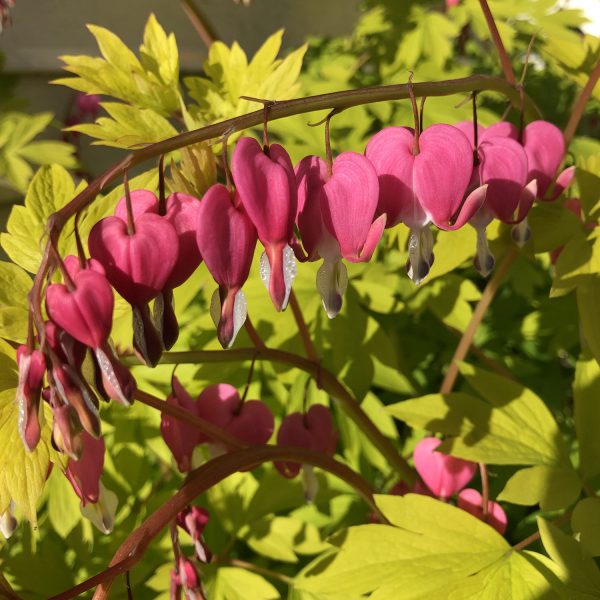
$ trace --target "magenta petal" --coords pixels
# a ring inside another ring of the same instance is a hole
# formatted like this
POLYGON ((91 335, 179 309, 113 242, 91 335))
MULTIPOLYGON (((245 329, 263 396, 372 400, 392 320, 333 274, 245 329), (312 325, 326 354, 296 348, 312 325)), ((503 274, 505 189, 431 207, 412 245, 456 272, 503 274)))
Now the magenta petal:
POLYGON ((538 185, 538 197, 543 198, 556 175, 565 153, 565 144, 563 135, 560 129, 551 123, 539 120, 529 123, 523 131, 523 143, 528 159, 529 174, 528 180, 537 179, 538 185))
MULTIPOLYGON (((314 441, 313 436, 306 426, 305 419, 305 415, 299 412, 295 412, 287 415, 283 420, 277 434, 277 445, 313 449, 314 441)), ((301 468, 301 464, 299 463, 276 461, 275 466, 282 475, 289 478, 295 477, 299 472, 301 468)))
POLYGON ((103 440, 94 438, 85 431, 82 431, 81 438, 83 449, 79 460, 69 459, 65 473, 84 506, 88 502, 95 503, 98 501, 100 493, 100 479, 103 471, 105 447, 103 440))
MULTIPOLYGON (((234 417, 234 413, 238 408, 241 401, 240 397, 236 388, 228 384, 221 383, 211 385, 204 389, 198 397, 196 401, 196 411, 199 416, 209 421, 218 427, 223 428, 227 427, 234 417)), ((208 436, 200 434, 202 442, 212 441, 208 436)))
POLYGON ((46 369, 46 362, 44 354, 38 350, 30 350, 26 345, 22 345, 17 349, 18 383, 16 397, 18 408, 18 427, 21 438, 27 450, 32 452, 36 447, 41 437, 40 408, 41 392, 43 384, 43 380, 46 369))
POLYGON ((319 156, 307 156, 300 161, 295 169, 297 185, 298 205, 298 213, 296 219, 303 246, 308 256, 308 260, 317 260, 319 256, 318 247, 324 235, 328 235, 323 223, 321 212, 321 192, 328 178, 327 165, 319 156))
POLYGON ((453 231, 458 229, 467 223, 479 210, 484 204, 488 187, 487 184, 477 188, 470 193, 460 208, 460 212, 455 217, 454 222, 450 225, 443 226, 440 224, 437 225, 442 229, 453 231))
POLYGON ((200 213, 198 217, 196 241, 209 271, 219 285, 228 288, 241 287, 248 277, 253 257, 257 239, 256 230, 246 214, 242 206, 235 207, 231 201, 230 194, 226 187, 220 184, 214 184, 206 193, 200 205, 200 213))
POLYGON ((387 216, 386 214, 382 214, 373 222, 368 232, 365 242, 358 259, 352 257, 348 257, 349 262, 368 262, 371 258, 375 249, 381 238, 385 229, 387 216))
POLYGON ((550 199, 552 201, 556 200, 571 184, 575 176, 576 170, 576 166, 572 166, 563 170, 558 176, 556 180, 552 189, 552 193, 550 199))
POLYGON ((415 468, 423 480, 434 494, 443 499, 448 499, 464 487, 473 477, 477 468, 475 463, 443 454, 434 450, 442 443, 439 439, 429 437, 421 440, 416 446, 413 453, 415 468))
POLYGON ((487 137, 479 145, 478 152, 481 162, 479 169, 481 183, 488 185, 486 200, 486 205, 502 222, 509 222, 514 219, 514 214, 520 202, 522 191, 528 180, 528 166, 527 156, 522 146, 517 142, 509 138, 497 137, 487 137))
MULTIPOLYGON (((135 219, 142 214, 149 213, 158 213, 158 199, 154 193, 148 190, 142 189, 137 190, 133 190, 130 194, 132 210, 132 214, 135 219)), ((117 204, 114 211, 114 215, 127 223, 127 215, 126 198, 124 195, 117 204)))
POLYGON ((426 224, 428 220, 413 191, 413 171, 415 158, 412 152, 414 134, 411 129, 403 127, 388 127, 375 134, 368 143, 365 152, 366 156, 372 164, 378 176, 380 192, 376 215, 387 214, 386 227, 392 227, 401 221, 411 227, 420 227, 426 224))
POLYGON ((166 213, 164 218, 171 224, 177 233, 179 244, 179 252, 177 261, 165 286, 168 289, 175 289, 184 283, 192 274, 200 264, 202 259, 196 240, 197 221, 199 217, 201 202, 193 196, 181 193, 173 193, 166 200, 166 213))
MULTIPOLYGON (((361 253, 369 235, 378 203, 379 193, 379 186, 377 174, 370 162, 365 156, 350 151, 338 155, 333 164, 333 174, 323 187, 322 212, 325 224, 330 233, 339 243, 342 257, 355 262, 361 261, 361 253)), ((370 243, 374 247, 373 241, 371 238, 370 243)))
POLYGON ((179 243, 177 234, 172 225, 161 216, 146 212, 135 219, 135 234, 128 235, 126 223, 117 217, 107 217, 98 222, 91 230, 88 243, 91 256, 96 259, 104 266, 108 279, 113 286, 130 304, 140 306, 155 298, 164 288, 178 259, 179 243))
POLYGON ((304 419, 305 425, 312 435, 314 442, 314 448, 318 451, 326 454, 333 455, 336 449, 338 436, 334 429, 332 416, 330 410, 326 407, 320 404, 314 404, 307 411, 304 419))
POLYGON ((502 121, 487 127, 481 136, 480 141, 490 137, 500 137, 509 138, 518 141, 519 135, 519 130, 513 123, 502 121))
POLYGON ((274 418, 268 406, 259 400, 251 400, 245 402, 225 427, 228 432, 247 445, 261 445, 266 443, 270 438, 274 429, 274 418))
POLYGON ((505 533, 507 526, 507 517, 502 507, 498 503, 488 500, 488 514, 484 517, 482 504, 483 500, 482 496, 476 489, 468 488, 461 491, 458 496, 457 501, 457 506, 479 519, 487 523, 495 529, 502 535, 505 533))
POLYGON ((73 279, 76 288, 70 292, 65 284, 51 284, 46 290, 46 305, 48 313, 51 319, 74 338, 84 344, 93 348, 97 348, 106 342, 111 332, 114 300, 113 292, 106 278, 98 272, 86 269, 77 273, 73 279))
POLYGON ((459 209, 470 181, 473 169, 473 150, 466 136, 456 128, 448 125, 434 125, 424 130, 420 137, 420 153, 415 158, 413 176, 413 189, 422 207, 434 224, 443 229, 456 228, 450 224, 459 209))
POLYGON ((293 228, 297 210, 297 197, 295 176, 289 156, 281 146, 274 144, 269 148, 269 155, 265 154, 263 149, 255 139, 244 137, 237 142, 232 159, 232 173, 235 184, 247 213, 256 228, 259 238, 263 244, 287 244, 293 235, 293 228))
MULTIPOLYGON (((462 132, 466 136, 470 143, 472 148, 474 147, 474 126, 472 121, 464 121, 457 123, 453 126, 462 132)), ((485 131, 484 127, 478 124, 477 126, 478 138, 478 142, 481 142, 483 136, 485 131)))

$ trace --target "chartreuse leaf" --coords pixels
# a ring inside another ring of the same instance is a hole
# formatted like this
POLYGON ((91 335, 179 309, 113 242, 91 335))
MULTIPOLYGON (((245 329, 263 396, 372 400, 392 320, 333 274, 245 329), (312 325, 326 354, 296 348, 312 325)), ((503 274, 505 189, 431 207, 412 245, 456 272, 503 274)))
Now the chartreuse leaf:
POLYGON ((554 563, 556 573, 568 588, 569 592, 567 598, 597 598, 600 594, 600 571, 592 558, 585 555, 584 548, 572 537, 563 532, 556 526, 539 517, 537 520, 542 542, 546 551, 554 563))
POLYGON ((519 553, 512 553, 506 540, 492 528, 464 511, 435 499, 419 495, 409 494, 402 497, 392 496, 376 496, 376 503, 392 525, 364 525, 350 528, 335 535, 330 541, 334 547, 303 569, 295 579, 294 590, 311 593, 318 598, 329 598, 329 594, 348 595, 355 598, 367 593, 374 599, 467 598, 511 598, 519 600, 539 598, 551 592, 551 583, 519 553))
POLYGON ((433 265, 424 283, 430 282, 434 279, 454 270, 473 257, 476 246, 476 233, 474 228, 470 227, 463 227, 458 230, 453 232, 445 231, 439 231, 437 235, 433 250, 435 258, 433 265))
POLYGON ((80 509, 80 502, 78 497, 74 492, 73 488, 68 480, 59 469, 53 469, 46 485, 48 495, 47 512, 53 528, 64 540, 83 518, 80 509))
POLYGON ((184 80, 191 96, 198 105, 189 109, 199 124, 230 118, 258 108, 255 102, 239 99, 241 95, 272 100, 284 100, 294 97, 299 88, 298 78, 307 46, 303 45, 282 60, 275 59, 281 47, 283 30, 279 30, 267 39, 250 62, 242 49, 235 41, 230 48, 219 40, 211 45, 208 58, 203 67, 207 77, 189 77, 184 80))
POLYGON ((583 235, 574 235, 565 246, 556 263, 555 276, 550 296, 558 296, 567 293, 578 286, 588 283, 600 273, 600 230, 596 229, 587 238, 583 235))
POLYGON ((559 248, 565 245, 572 237, 581 232, 582 225, 578 218, 569 210, 562 206, 549 203, 536 203, 528 214, 528 220, 532 233, 531 237, 534 253, 548 252, 559 248))
POLYGON ((46 422, 43 426, 41 439, 34 452, 27 452, 20 438, 18 427, 18 407, 15 400, 18 379, 14 350, 3 341, 0 342, 0 368, 2 372, 0 379, 0 443, 0 515, 9 509, 11 500, 20 512, 32 523, 36 524, 36 504, 44 486, 50 462, 50 454, 54 452, 51 448, 50 439, 50 428, 46 422))
POLYGON ((46 112, 33 115, 15 112, 9 112, 0 116, 0 181, 4 181, 21 192, 25 191, 33 173, 30 163, 41 165, 45 164, 56 163, 68 168, 76 167, 77 162, 74 156, 74 149, 72 145, 61 141, 33 141, 33 139, 49 125, 53 117, 51 113, 46 112))
POLYGON ((29 311, 28 304, 28 294, 32 285, 32 281, 28 274, 18 266, 10 262, 0 261, 0 337, 17 342, 24 342, 27 336, 29 311))
POLYGON ((592 478, 600 473, 600 437, 598 433, 598 423, 600 423, 600 380, 600 367, 597 361, 588 357, 582 357, 577 363, 573 387, 575 427, 578 441, 580 470, 584 478, 592 478))
POLYGON ((261 576, 243 569, 234 567, 223 567, 217 568, 210 565, 202 567, 203 580, 208 596, 212 600, 262 600, 275 600, 281 597, 278 590, 261 576))
POLYGON ((95 58, 87 56, 62 56, 65 70, 77 76, 58 79, 54 83, 65 85, 73 89, 91 94, 101 94, 114 97, 136 107, 149 109, 162 116, 173 114, 179 110, 180 100, 178 85, 178 53, 174 35, 167 36, 153 14, 149 18, 145 28, 143 44, 140 48, 141 62, 135 55, 117 36, 105 28, 89 24, 88 28, 95 38, 103 58, 95 58))
MULTIPOLYGON (((0 244, 13 262, 31 273, 36 273, 41 259, 44 239, 49 216, 73 199, 77 191, 71 175, 62 167, 55 164, 39 169, 33 178, 28 189, 24 205, 15 205, 12 209, 6 226, 8 232, 0 234, 0 244)), ((59 251, 63 253, 74 244, 72 230, 67 229, 59 241, 59 251)))
POLYGON ((581 545, 590 556, 600 556, 600 498, 583 498, 574 508, 571 519, 571 527, 581 545))
POLYGON ((448 435, 440 450, 461 458, 491 464, 516 465, 532 465, 533 468, 517 472, 508 482, 500 496, 503 500, 526 505, 541 503, 543 508, 555 509, 567 506, 576 499, 580 489, 580 481, 570 462, 566 448, 557 425, 546 405, 537 395, 519 384, 487 371, 462 363, 460 372, 480 396, 462 393, 434 394, 388 406, 390 414, 414 427, 448 435))
POLYGON ((580 319, 582 334, 589 348, 597 362, 600 363, 600 312, 598 308, 600 301, 600 268, 593 277, 588 278, 578 286, 576 291, 578 311, 580 319))

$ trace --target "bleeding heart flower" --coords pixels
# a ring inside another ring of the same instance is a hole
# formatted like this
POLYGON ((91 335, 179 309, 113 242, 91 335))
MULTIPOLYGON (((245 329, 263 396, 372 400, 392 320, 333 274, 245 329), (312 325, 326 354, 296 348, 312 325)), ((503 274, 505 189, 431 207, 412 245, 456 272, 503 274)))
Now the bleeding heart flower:
POLYGON ((18 523, 13 513, 14 509, 14 503, 15 502, 11 501, 8 508, 4 513, 0 514, 0 532, 7 541, 10 538, 16 529, 18 525, 18 523))
MULTIPOLYGON (((173 455, 181 472, 189 472, 192 468, 192 457, 194 449, 202 440, 200 432, 196 428, 189 425, 183 420, 171 416, 163 412, 161 416, 160 430, 163 438, 173 455)), ((167 397, 166 402, 184 409, 197 415, 196 403, 183 387, 177 378, 173 376, 172 383, 173 392, 167 397)))
POLYGON ((226 430, 245 444, 250 446, 265 444, 270 438, 274 430, 274 420, 273 415, 267 405, 258 400, 250 400, 242 403, 233 414, 233 418, 225 427, 226 430))
POLYGON ((237 203, 232 202, 231 196, 227 188, 220 184, 214 184, 206 193, 200 205, 200 212, 197 224, 197 244, 209 271, 220 287, 213 295, 211 306, 211 315, 217 327, 217 334, 222 347, 227 348, 233 344, 239 330, 244 323, 247 315, 246 300, 241 288, 248 277, 257 240, 256 230, 239 201, 237 194, 237 203))
POLYGON ((18 430, 27 451, 34 451, 41 437, 40 412, 40 402, 44 376, 46 369, 46 362, 44 354, 40 350, 30 349, 25 345, 21 345, 17 350, 16 357, 18 368, 18 381, 16 398, 18 407, 18 430))
POLYGON ((95 503, 98 501, 100 492, 100 478, 103 472, 105 447, 103 439, 96 439, 85 432, 82 433, 82 445, 83 447, 81 457, 77 460, 69 459, 65 473, 71 484, 75 492, 81 500, 83 507, 89 502, 95 503))
POLYGON ((425 483, 434 494, 445 501, 463 488, 473 477, 478 466, 474 463, 443 454, 434 450, 442 443, 438 438, 429 437, 421 440, 416 446, 413 453, 415 468, 425 483))
POLYGON ((112 326, 112 317, 114 302, 113 292, 106 277, 98 272, 90 269, 84 269, 74 273, 71 278, 75 288, 71 289, 66 285, 57 283, 49 285, 46 292, 46 308, 51 319, 74 338, 84 344, 95 349, 105 344, 109 337, 112 326))
POLYGON ((82 502, 81 511, 82 515, 89 520, 104 534, 110 534, 114 526, 114 520, 118 504, 118 499, 115 493, 105 487, 101 481, 99 483, 99 494, 97 502, 88 502, 85 506, 82 502))
MULTIPOLYGON (((298 412, 291 413, 284 418, 280 426, 277 436, 277 444, 281 446, 290 446, 304 448, 332 456, 335 452, 338 439, 337 433, 334 429, 330 411, 324 405, 316 404, 311 406, 305 414, 298 412)), ((293 478, 299 473, 301 465, 297 463, 285 462, 276 462, 275 466, 282 475, 289 478, 293 478)))
POLYGON ((209 520, 209 514, 206 509, 196 506, 189 506, 179 513, 176 518, 177 524, 189 534, 194 544, 197 558, 204 563, 208 563, 210 559, 210 554, 202 539, 202 534, 209 520))
POLYGON ((286 308, 296 270, 294 254, 289 244, 294 236, 294 222, 297 210, 297 197, 295 176, 292 164, 288 154, 282 146, 275 144, 263 149, 255 139, 244 137, 238 141, 232 157, 232 175, 242 202, 250 219, 256 228, 258 236, 266 251, 261 258, 261 277, 268 289, 275 308, 279 311, 286 308))
MULTIPOLYGON (((220 428, 225 428, 229 425, 241 403, 241 399, 236 388, 226 383, 212 384, 205 388, 199 395, 196 402, 196 414, 220 428)), ((200 442, 213 442, 212 438, 201 433, 200 436, 200 442)))
POLYGON ((412 129, 404 127, 387 127, 373 136, 366 147, 366 155, 373 165, 379 177, 380 194, 377 214, 387 214, 387 227, 391 227, 401 221, 410 228, 408 274, 418 284, 427 274, 433 262, 432 246, 433 240, 427 225, 431 222, 443 230, 454 230, 460 228, 479 210, 485 198, 486 186, 475 189, 464 199, 471 178, 473 165, 473 152, 468 140, 460 130, 448 125, 440 124, 431 126, 421 133, 419 139, 419 151, 415 154, 415 135, 412 129))
POLYGON ((464 510, 479 519, 487 523, 495 529, 502 535, 505 533, 507 526, 507 517, 502 507, 497 503, 493 501, 488 501, 488 506, 487 515, 483 515, 483 500, 482 495, 476 490, 471 488, 467 488, 458 493, 457 503, 458 507, 464 510))
MULTIPOLYGON (((487 185, 487 191, 484 203, 471 219, 470 224, 477 230, 477 250, 474 260, 474 264, 478 271, 486 277, 494 267, 495 262, 488 246, 485 230, 494 217, 508 224, 517 224, 525 219, 535 199, 537 191, 537 181, 528 179, 528 160, 524 149, 518 142, 508 137, 494 134, 492 128, 486 130, 478 125, 478 142, 475 151, 475 162, 470 189, 476 188, 483 184, 487 185)), ((474 131, 472 122, 464 121, 455 126, 466 135, 471 144, 474 145, 474 131)))
POLYGON ((58 398, 57 392, 50 385, 50 397, 49 402, 51 406, 53 414, 53 428, 52 435, 53 445, 62 452, 66 453, 72 459, 77 460, 82 454, 81 428, 74 410, 70 405, 64 404, 58 398))

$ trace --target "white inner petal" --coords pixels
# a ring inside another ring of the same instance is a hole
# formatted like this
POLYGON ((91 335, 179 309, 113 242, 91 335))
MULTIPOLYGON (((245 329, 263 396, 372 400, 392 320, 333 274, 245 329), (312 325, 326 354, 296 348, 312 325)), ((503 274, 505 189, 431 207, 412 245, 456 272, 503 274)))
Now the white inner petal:
POLYGON ((297 272, 296 260, 295 255, 292 249, 289 245, 286 245, 283 250, 283 265, 284 279, 286 291, 285 298, 281 309, 284 310, 288 304, 289 298, 291 292, 292 284, 296 276, 297 272))
POLYGON ((348 280, 347 270, 345 264, 340 260, 331 261, 329 260, 324 260, 317 273, 316 280, 316 286, 321 296, 324 308, 329 318, 332 319, 338 314, 341 309, 343 296, 347 288, 348 280))
POLYGON ((242 290, 238 290, 234 299, 233 322, 233 335, 228 347, 229 347, 233 344, 240 329, 245 322, 247 315, 247 303, 246 298, 242 290))
POLYGON ((114 526, 114 519, 118 504, 118 499, 115 493, 108 489, 100 481, 100 490, 98 502, 94 503, 88 502, 85 506, 81 505, 81 512, 83 516, 89 520, 104 534, 110 534, 114 526))

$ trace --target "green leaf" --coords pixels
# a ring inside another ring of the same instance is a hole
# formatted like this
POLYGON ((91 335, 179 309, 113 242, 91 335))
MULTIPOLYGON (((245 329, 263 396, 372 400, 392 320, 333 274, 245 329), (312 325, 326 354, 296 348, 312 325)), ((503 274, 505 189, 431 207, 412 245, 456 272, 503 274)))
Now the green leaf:
POLYGON ((577 361, 575 379, 573 385, 575 427, 578 439, 580 468, 584 478, 588 479, 600 474, 600 438, 597 425, 600 421, 600 384, 600 367, 595 359, 583 358, 577 361))
POLYGON ((574 533, 577 537, 583 549, 592 556, 600 556, 600 498, 583 498, 574 508, 571 519, 571 526, 574 533))
POLYGON ((498 497, 499 500, 527 506, 538 504, 543 511, 552 511, 567 507, 578 499, 581 489, 581 481, 573 468, 567 467, 566 468, 538 465, 517 471, 507 482, 498 497))
POLYGON ((42 427, 42 437, 34 452, 28 452, 21 441, 18 431, 18 408, 15 402, 16 389, 9 389, 0 392, 0 514, 5 512, 12 501, 30 522, 35 525, 36 521, 36 504, 45 483, 50 461, 51 446, 50 441, 50 428, 47 424, 42 427))
POLYGON ((559 248, 563 246, 575 235, 581 232, 582 225, 578 218, 570 211, 564 207, 548 203, 536 203, 528 215, 528 220, 532 233, 532 241, 533 249, 536 254, 544 252, 548 252, 559 248))
POLYGON ((313 594, 318 598, 347 594, 352 595, 371 594, 370 598, 384 599, 457 598, 505 598, 534 600, 541 597, 558 598, 554 585, 535 565, 531 559, 531 553, 510 552, 510 547, 504 538, 492 528, 464 511, 435 499, 419 495, 409 494, 405 496, 375 496, 378 506, 393 525, 363 525, 350 528, 337 534, 330 540, 334 547, 303 569, 295 579, 294 590, 313 594))
POLYGON ((585 556, 582 548, 576 540, 563 532, 558 527, 539 517, 537 520, 542 542, 550 557, 557 567, 557 574, 573 592, 580 594, 588 594, 596 599, 600 594, 600 572, 593 559, 585 556))
POLYGON ((17 342, 24 342, 27 337, 29 312, 28 295, 32 285, 32 281, 25 271, 13 263, 0 261, 0 337, 17 342))
POLYGON ((597 362, 600 363, 600 312, 598 308, 600 301, 600 276, 596 275, 577 287, 577 303, 580 320, 582 334, 597 362))
MULTIPOLYGON (((7 222, 7 233, 0 234, 0 243, 3 249, 15 263, 31 273, 37 272, 41 259, 43 247, 40 242, 44 239, 49 216, 73 199, 76 191, 73 180, 67 171, 59 165, 51 165, 40 168, 32 180, 26 195, 24 205, 18 205, 13 207, 7 222)), ((67 232, 60 238, 59 249, 64 255, 64 250, 70 246, 73 238, 72 232, 67 227, 67 232)))
POLYGON ((66 538, 82 519, 79 500, 66 476, 62 473, 60 469, 54 468, 47 483, 48 500, 47 509, 49 518, 53 528, 62 538, 66 538))
POLYGON ((473 257, 476 246, 476 233, 473 227, 463 227, 458 230, 453 232, 439 231, 437 235, 433 250, 435 259, 432 267, 425 282, 430 282, 434 279, 454 270, 473 257))
POLYGON ((214 569, 210 566, 202 568, 203 573, 207 575, 206 586, 208 596, 212 600, 261 600, 275 600, 281 597, 278 590, 259 575, 243 569, 234 567, 222 567, 214 569))

